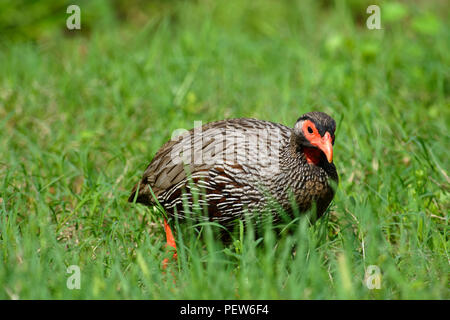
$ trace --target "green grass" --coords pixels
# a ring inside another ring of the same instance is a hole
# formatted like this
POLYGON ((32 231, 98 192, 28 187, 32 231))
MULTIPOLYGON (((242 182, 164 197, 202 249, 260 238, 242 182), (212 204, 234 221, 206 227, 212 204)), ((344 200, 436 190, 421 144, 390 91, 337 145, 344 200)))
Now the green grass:
POLYGON ((82 32, 65 32, 64 2, 62 18, 38 20, 45 10, 16 10, 16 22, 23 27, 2 30, 0 54, 0 299, 43 299, 178 299, 449 299, 449 257, 448 214, 450 206, 449 159, 450 137, 448 5, 443 1, 414 3, 380 2, 382 30, 368 30, 365 25, 367 1, 226 1, 178 1, 130 4, 101 1, 81 2, 82 32), (223 247, 205 227, 200 238, 190 227, 179 225, 179 264, 172 264, 164 274, 160 267, 165 251, 161 216, 142 206, 127 203, 127 197, 155 153, 177 128, 193 128, 195 119, 205 122, 233 117, 255 117, 292 126, 299 115, 312 110, 326 111, 338 121, 334 158, 341 180, 329 214, 311 227, 304 219, 293 224, 293 232, 277 237, 270 228, 257 238, 247 229, 234 245, 223 247), (369 290, 364 283, 365 268, 376 264, 382 272, 380 290, 369 290), (66 286, 68 265, 81 267, 81 290, 69 290, 66 286), (27 23, 37 21, 37 30, 27 23))

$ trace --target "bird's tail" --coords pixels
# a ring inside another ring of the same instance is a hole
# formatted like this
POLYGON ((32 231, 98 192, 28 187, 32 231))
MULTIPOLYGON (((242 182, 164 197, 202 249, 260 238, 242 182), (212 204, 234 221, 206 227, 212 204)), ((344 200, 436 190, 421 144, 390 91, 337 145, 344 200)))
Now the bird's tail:
POLYGON ((133 202, 140 203, 146 205, 153 205, 152 196, 148 186, 147 185, 146 181, 143 179, 137 183, 133 188, 131 193, 128 199, 128 202, 133 202))

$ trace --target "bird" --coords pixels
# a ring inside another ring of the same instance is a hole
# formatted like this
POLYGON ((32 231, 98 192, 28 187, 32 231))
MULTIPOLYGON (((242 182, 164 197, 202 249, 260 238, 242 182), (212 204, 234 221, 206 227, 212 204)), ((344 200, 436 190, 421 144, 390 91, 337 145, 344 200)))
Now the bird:
MULTIPOLYGON (((180 221, 191 219, 199 221, 214 221, 229 229, 240 219, 247 217, 258 219, 265 213, 271 215, 274 221, 280 221, 282 211, 291 217, 294 212, 302 213, 315 208, 315 217, 320 218, 327 209, 333 198, 338 184, 338 175, 333 160, 333 148, 335 140, 336 121, 325 112, 313 111, 301 115, 292 128, 278 123, 250 118, 239 118, 216 121, 184 132, 165 143, 157 152, 138 183, 134 186, 128 201, 150 206, 161 205, 169 217, 176 217, 180 221)), ((175 249, 176 258, 176 244, 172 230, 166 218, 163 219, 167 245, 175 249)))

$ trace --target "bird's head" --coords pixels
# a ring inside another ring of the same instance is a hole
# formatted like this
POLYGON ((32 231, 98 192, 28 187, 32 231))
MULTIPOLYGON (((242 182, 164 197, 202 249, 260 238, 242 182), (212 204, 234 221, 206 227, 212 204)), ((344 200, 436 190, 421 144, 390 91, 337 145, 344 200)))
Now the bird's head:
POLYGON ((329 163, 332 163, 333 159, 333 148, 335 137, 336 121, 328 115, 326 113, 314 111, 315 112, 310 112, 303 115, 298 119, 293 129, 293 143, 295 143, 296 150, 304 153, 306 157, 307 162, 317 165, 324 156, 329 163))

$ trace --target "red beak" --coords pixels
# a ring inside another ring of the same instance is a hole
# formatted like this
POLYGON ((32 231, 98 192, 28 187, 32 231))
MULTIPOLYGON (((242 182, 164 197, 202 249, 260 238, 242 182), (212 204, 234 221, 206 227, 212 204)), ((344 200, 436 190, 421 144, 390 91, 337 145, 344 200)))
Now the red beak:
POLYGON ((318 135, 309 141, 314 146, 320 149, 326 156, 329 163, 332 163, 333 159, 333 153, 332 138, 329 132, 326 132, 324 136, 320 138, 320 135, 318 135))

